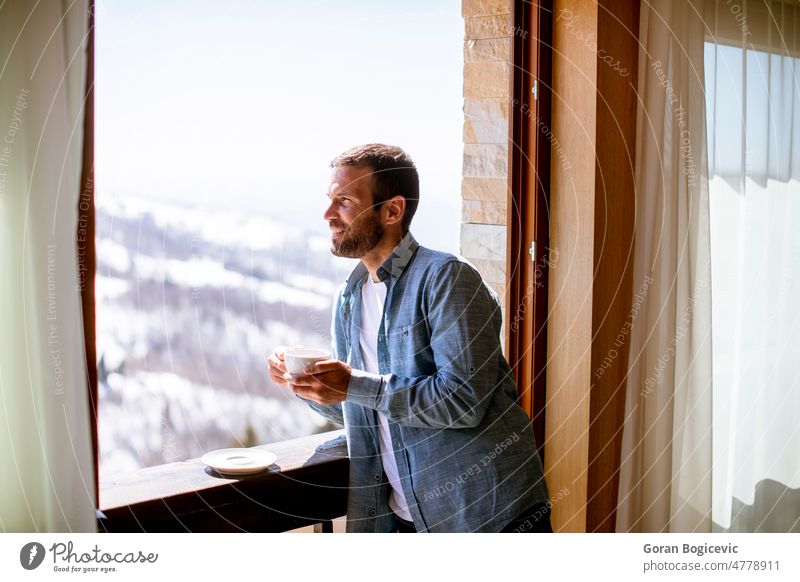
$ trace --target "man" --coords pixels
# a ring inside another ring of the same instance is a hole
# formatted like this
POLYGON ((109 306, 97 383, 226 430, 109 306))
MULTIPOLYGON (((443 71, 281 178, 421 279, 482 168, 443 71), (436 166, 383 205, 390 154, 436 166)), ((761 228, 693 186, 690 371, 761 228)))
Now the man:
POLYGON ((281 348, 268 358, 272 381, 289 387, 323 416, 345 425, 350 459, 350 486, 347 517, 347 532, 449 532, 550 531, 548 493, 528 417, 516 402, 517 388, 500 346, 501 311, 496 297, 473 267, 455 256, 420 247, 408 230, 419 201, 418 173, 412 161, 402 149, 377 143, 351 148, 333 160, 328 209, 323 215, 332 232, 332 254, 362 260, 336 295, 332 326, 332 358, 309 366, 303 376, 287 374, 281 348))

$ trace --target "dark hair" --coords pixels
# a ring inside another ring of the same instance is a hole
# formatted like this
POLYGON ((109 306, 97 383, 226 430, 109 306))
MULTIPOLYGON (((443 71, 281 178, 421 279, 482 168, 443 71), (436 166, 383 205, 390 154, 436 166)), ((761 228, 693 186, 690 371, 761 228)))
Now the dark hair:
POLYGON ((366 144, 351 148, 338 156, 331 162, 331 168, 346 166, 367 166, 373 171, 373 204, 376 212, 384 202, 394 196, 400 195, 406 199, 405 211, 402 221, 402 228, 404 235, 409 229, 410 224, 418 206, 419 198, 419 182, 417 170, 411 158, 399 147, 381 144, 366 144))

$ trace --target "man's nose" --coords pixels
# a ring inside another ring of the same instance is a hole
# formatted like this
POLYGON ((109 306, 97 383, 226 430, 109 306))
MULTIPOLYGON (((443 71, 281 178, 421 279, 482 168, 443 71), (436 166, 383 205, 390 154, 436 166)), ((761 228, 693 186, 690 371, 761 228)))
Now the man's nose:
POLYGON ((333 203, 331 203, 327 208, 323 215, 323 219, 327 221, 329 221, 334 218, 337 218, 337 215, 333 208, 333 203))

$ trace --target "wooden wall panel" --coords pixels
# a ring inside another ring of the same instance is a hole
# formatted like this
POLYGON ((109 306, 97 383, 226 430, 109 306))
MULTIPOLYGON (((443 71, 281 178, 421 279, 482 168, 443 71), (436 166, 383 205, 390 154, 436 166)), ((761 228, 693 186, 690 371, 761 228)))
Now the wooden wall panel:
POLYGON ((598 6, 594 0, 555 1, 553 36, 553 80, 552 113, 553 135, 566 155, 567 164, 557 155, 551 156, 551 205, 550 246, 558 251, 559 261, 551 265, 549 282, 548 359, 545 457, 545 470, 552 497, 563 491, 567 494, 552 504, 553 530, 574 532, 585 530, 588 468, 589 387, 591 367, 591 325, 593 266, 593 244, 596 124, 596 52, 591 44, 576 42, 576 35, 595 36, 598 6))
POLYGON ((603 51, 599 57, 597 120, 598 147, 595 182, 594 270, 592 320, 593 331, 589 455, 589 498, 587 502, 587 531, 614 531, 617 499, 621 430, 625 406, 625 386, 629 337, 625 326, 631 312, 634 208, 634 168, 636 125, 636 95, 630 83, 635 83, 638 52, 637 44, 639 12, 638 1, 600 0, 598 16, 598 45, 603 51))
POLYGON ((614 525, 627 348, 627 335, 620 340, 619 332, 628 317, 631 298, 631 272, 634 200, 633 181, 636 105, 635 95, 639 1, 635 0, 562 0, 555 2, 553 68, 553 149, 551 168, 551 248, 557 250, 559 259, 551 265, 549 287, 548 358, 545 469, 553 500, 553 526, 556 531, 613 531, 614 525), (607 367, 597 374, 604 361, 607 367))

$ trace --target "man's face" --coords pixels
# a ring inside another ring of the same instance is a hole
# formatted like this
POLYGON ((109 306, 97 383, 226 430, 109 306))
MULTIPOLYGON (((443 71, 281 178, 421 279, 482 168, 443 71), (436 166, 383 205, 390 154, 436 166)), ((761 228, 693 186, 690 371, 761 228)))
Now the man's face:
POLYGON ((379 217, 373 206, 372 181, 372 171, 369 167, 359 166, 334 167, 328 193, 330 204, 323 216, 329 224, 332 234, 331 252, 337 256, 351 258, 360 258, 375 247, 383 238, 384 230, 379 217))

